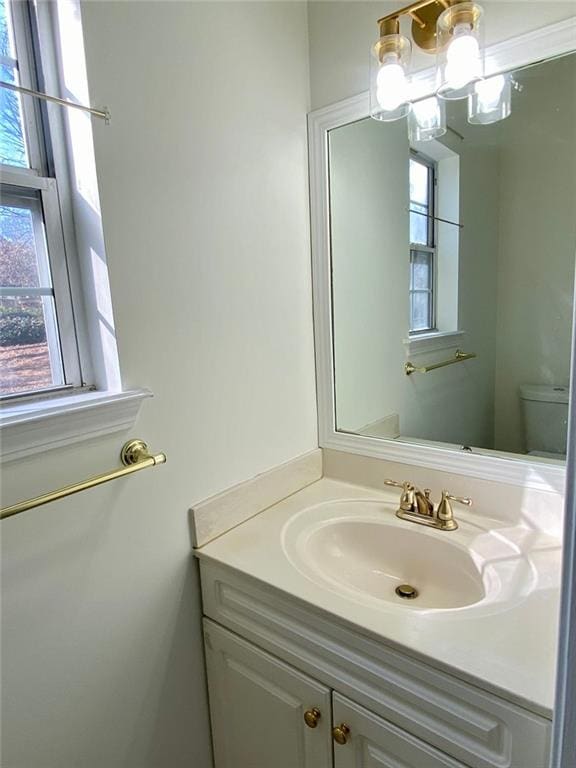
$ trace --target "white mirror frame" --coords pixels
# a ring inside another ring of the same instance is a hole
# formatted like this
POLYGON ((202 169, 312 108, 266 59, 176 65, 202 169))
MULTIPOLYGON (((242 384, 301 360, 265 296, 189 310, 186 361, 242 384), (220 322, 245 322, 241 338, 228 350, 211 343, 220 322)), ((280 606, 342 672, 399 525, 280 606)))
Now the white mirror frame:
MULTIPOLYGON (((452 448, 406 443, 336 431, 335 413, 331 278, 331 256, 329 218, 328 134, 330 130, 369 117, 369 92, 364 93, 312 112, 308 115, 310 177, 313 292, 319 431, 319 446, 327 448, 496 481, 534 488, 564 492, 566 468, 561 463, 530 460, 509 454, 460 452, 452 448)), ((519 68, 564 54, 575 52, 576 18, 572 18, 488 47, 486 51, 486 74, 490 75, 519 68)), ((435 70, 431 68, 415 73, 412 79, 418 97, 434 94, 435 70)))

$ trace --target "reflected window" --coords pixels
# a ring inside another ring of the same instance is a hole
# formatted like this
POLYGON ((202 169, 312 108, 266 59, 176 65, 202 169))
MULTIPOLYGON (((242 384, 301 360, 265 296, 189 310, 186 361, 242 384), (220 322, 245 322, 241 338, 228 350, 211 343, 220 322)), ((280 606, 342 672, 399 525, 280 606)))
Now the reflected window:
POLYGON ((410 211, 409 215, 410 227, 410 280, 409 291, 410 321, 409 330, 411 334, 434 331, 436 327, 435 316, 436 255, 435 232, 435 203, 436 169, 435 163, 419 153, 412 152, 409 163, 410 211))

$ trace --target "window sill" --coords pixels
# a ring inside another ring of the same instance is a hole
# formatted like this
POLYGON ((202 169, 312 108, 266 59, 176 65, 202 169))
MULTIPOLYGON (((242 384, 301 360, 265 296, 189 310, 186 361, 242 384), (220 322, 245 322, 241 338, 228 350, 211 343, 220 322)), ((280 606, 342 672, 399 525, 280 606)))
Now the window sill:
POLYGON ((143 400, 153 395, 149 390, 140 389, 123 392, 91 392, 61 396, 57 398, 32 402, 4 405, 0 410, 0 435, 2 446, 1 462, 7 462, 40 452, 128 429, 135 423, 143 400))
POLYGON ((440 331, 434 333, 424 334, 405 339, 403 341, 407 355, 437 351, 454 348, 458 348, 463 342, 467 332, 462 331, 444 332, 440 331))

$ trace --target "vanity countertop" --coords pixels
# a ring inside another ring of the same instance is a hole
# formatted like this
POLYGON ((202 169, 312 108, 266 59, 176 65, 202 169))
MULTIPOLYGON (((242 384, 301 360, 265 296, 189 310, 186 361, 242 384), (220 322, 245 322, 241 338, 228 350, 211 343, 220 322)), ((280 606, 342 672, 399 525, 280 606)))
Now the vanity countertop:
MULTIPOLYGON (((505 520, 489 519, 479 513, 458 508, 455 514, 460 523, 461 536, 472 542, 490 531, 493 539, 503 538, 517 547, 518 557, 527 562, 531 575, 531 588, 521 597, 449 610, 417 610, 368 597, 313 579, 289 557, 285 543, 285 531, 297 515, 313 514, 313 509, 329 501, 368 500, 382 504, 382 513, 395 521, 399 493, 372 489, 324 478, 281 501, 196 551, 198 557, 229 567, 331 614, 338 621, 439 668, 546 717, 551 717, 553 707, 561 567, 561 546, 558 540, 533 528, 528 522, 518 525, 505 520)), ((445 538, 456 534, 426 528, 398 520, 398 524, 422 530, 424 535, 445 538)))

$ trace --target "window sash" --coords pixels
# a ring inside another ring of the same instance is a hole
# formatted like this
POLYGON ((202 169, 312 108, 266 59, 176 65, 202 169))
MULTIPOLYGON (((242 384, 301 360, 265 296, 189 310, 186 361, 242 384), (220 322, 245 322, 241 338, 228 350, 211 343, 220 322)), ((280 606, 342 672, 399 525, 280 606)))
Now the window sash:
POLYGON ((412 269, 413 259, 416 254, 421 253, 429 254, 430 258, 430 286, 427 288, 413 288, 411 275, 410 274, 409 295, 409 335, 415 335, 432 332, 436 330, 436 290, 437 284, 436 253, 436 249, 416 244, 411 244, 410 249, 410 269, 412 269), (430 300, 428 326, 425 328, 414 329, 413 306, 412 297, 416 294, 430 294, 430 300))
MULTIPOLYGON (((55 379, 59 382, 56 386, 82 386, 82 378, 76 333, 76 326, 71 295, 60 213, 57 182, 52 178, 44 178, 22 173, 12 168, 2 173, 2 203, 24 205, 27 198, 33 206, 31 191, 36 194, 38 201, 37 212, 43 219, 43 238, 37 238, 37 247, 43 248, 40 241, 44 240, 46 249, 44 274, 40 271, 42 284, 35 288, 23 286, 0 286, 0 295, 7 297, 28 296, 44 296, 48 299, 43 301, 46 314, 46 330, 55 379), (62 371, 60 371, 58 360, 61 360, 62 371), (48 301, 52 295, 54 302, 48 301)), ((38 389, 23 393, 17 393, 0 396, 1 399, 37 395, 52 388, 38 389)), ((44 254, 38 253, 38 260, 41 267, 44 254)))

